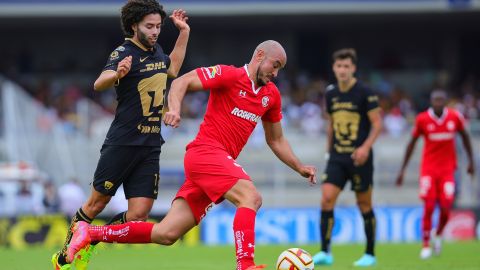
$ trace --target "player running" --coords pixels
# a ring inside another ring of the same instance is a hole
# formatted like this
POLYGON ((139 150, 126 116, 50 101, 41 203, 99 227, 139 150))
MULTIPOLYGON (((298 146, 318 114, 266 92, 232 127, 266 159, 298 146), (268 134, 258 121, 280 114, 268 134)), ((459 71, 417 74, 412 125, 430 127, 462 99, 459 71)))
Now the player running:
POLYGON ((417 141, 420 136, 423 136, 425 142, 423 150, 419 186, 420 197, 424 202, 424 209, 422 222, 423 246, 420 253, 420 258, 427 259, 432 256, 432 249, 430 245, 430 241, 432 224, 432 216, 437 202, 440 209, 439 223, 435 233, 433 244, 433 253, 439 255, 441 251, 441 247, 442 243, 441 238, 444 228, 447 223, 454 200, 455 190, 455 185, 454 174, 456 167, 455 137, 457 132, 460 134, 465 148, 467 152, 468 160, 467 172, 473 177, 474 171, 474 164, 472 148, 470 138, 465 128, 464 118, 458 111, 445 107, 447 100, 447 95, 445 91, 441 90, 436 90, 431 93, 431 107, 417 116, 411 139, 407 146, 403 163, 396 182, 398 186, 402 185, 406 167, 414 150, 417 141))
MULTIPOLYGON (((72 219, 70 228, 80 221, 90 223, 106 206, 119 187, 123 183, 125 195, 128 201, 128 210, 114 216, 109 223, 121 223, 137 220, 146 220, 158 193, 159 171, 159 157, 163 140, 160 131, 167 77, 177 77, 184 59, 190 31, 185 10, 174 10, 170 18, 180 32, 173 50, 170 55, 166 55, 157 43, 161 28, 166 16, 162 6, 155 0, 130 0, 122 8, 122 26, 126 37, 125 42, 111 53, 106 65, 93 86, 98 92, 115 86, 118 103, 115 118, 111 125, 101 150, 101 155, 94 176, 92 192, 89 198, 72 219)), ((67 250, 72 234, 69 230, 62 250, 52 255, 52 262, 55 270, 71 270, 73 258, 67 259, 67 250)), ((73 263, 77 270, 86 269, 95 245, 91 245, 88 249, 84 249, 73 263)))
POLYGON ((196 138, 187 145, 184 162, 186 180, 177 194, 167 215, 160 223, 132 222, 120 225, 98 226, 90 226, 84 222, 79 222, 74 231, 74 235, 68 250, 68 259, 72 260, 78 251, 93 241, 125 243, 156 243, 164 245, 171 245, 200 222, 210 208, 226 199, 234 204, 237 208, 233 223, 233 228, 236 253, 237 270, 263 269, 265 265, 254 265, 255 229, 256 212, 262 205, 262 198, 246 171, 235 160, 243 148, 258 122, 262 121, 267 143, 278 158, 302 176, 309 179, 310 183, 315 183, 315 167, 303 165, 294 154, 282 130, 281 97, 279 91, 272 80, 285 65, 287 58, 284 49, 278 42, 270 40, 261 43, 256 48, 249 64, 239 67, 220 65, 196 69, 173 81, 168 98, 170 112, 165 114, 164 123, 174 127, 179 127, 181 102, 187 90, 210 89, 210 96, 205 115, 196 138))

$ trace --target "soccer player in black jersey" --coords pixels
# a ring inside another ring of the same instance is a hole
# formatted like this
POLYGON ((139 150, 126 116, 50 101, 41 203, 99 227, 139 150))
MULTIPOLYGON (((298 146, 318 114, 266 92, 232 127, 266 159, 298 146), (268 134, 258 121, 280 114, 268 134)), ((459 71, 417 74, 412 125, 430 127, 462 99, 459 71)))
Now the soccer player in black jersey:
POLYGON ((382 120, 378 104, 378 97, 367 87, 353 76, 356 70, 357 57, 355 49, 346 48, 336 51, 333 55, 333 70, 338 84, 329 86, 326 93, 326 108, 329 118, 329 123, 327 131, 327 165, 322 180, 321 216, 320 221, 321 251, 314 256, 314 264, 319 265, 330 265, 334 262, 330 249, 331 236, 334 223, 334 208, 337 198, 348 180, 351 182, 351 189, 355 192, 358 205, 364 220, 367 245, 365 254, 353 264, 357 266, 371 266, 376 264, 376 259, 374 253, 375 231, 375 218, 372 206, 373 168, 373 158, 372 147, 382 128, 382 120))
MULTIPOLYGON (((160 129, 164 106, 167 77, 176 77, 184 60, 190 29, 187 23, 188 18, 184 10, 174 10, 170 17, 179 32, 175 46, 170 55, 165 54, 157 41, 166 17, 163 7, 155 0, 130 0, 121 8, 121 24, 126 37, 123 44, 115 49, 110 55, 106 65, 94 84, 94 90, 99 91, 115 87, 118 104, 115 116, 101 150, 101 155, 95 172, 91 195, 72 219, 71 226, 80 221, 91 222, 106 206, 121 184, 123 184, 125 195, 128 201, 128 210, 113 217, 109 223, 123 223, 127 221, 146 221, 158 193, 159 171, 159 157, 163 140, 160 129)), ((71 237, 71 231, 69 230, 63 249, 51 258, 55 270, 71 269, 73 263, 76 269, 86 269, 95 244, 92 245, 77 256, 73 262, 66 262, 65 252, 71 237)))

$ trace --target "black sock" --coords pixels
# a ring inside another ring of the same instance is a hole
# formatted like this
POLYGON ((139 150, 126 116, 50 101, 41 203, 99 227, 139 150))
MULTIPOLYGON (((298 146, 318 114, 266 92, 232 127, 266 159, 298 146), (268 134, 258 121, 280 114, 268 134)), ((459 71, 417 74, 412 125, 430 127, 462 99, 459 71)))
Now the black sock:
POLYGON ((366 254, 368 254, 374 256, 375 237, 376 225, 375 215, 373 211, 373 210, 370 211, 362 214, 364 220, 364 224, 366 239, 367 239, 366 250, 366 254))
POLYGON ((330 252, 330 244, 333 226, 334 224, 334 210, 324 211, 322 209, 321 214, 320 226, 321 238, 321 250, 328 253, 330 252))
POLYGON ((126 217, 127 211, 125 211, 117 214, 112 218, 108 221, 107 225, 114 225, 126 223, 127 221, 126 217))
POLYGON ((66 239, 64 243, 64 245, 58 257, 58 263, 61 265, 67 264, 66 259, 66 253, 69 242, 70 243, 73 233, 72 234, 72 229, 75 223, 79 221, 83 221, 88 223, 92 223, 92 219, 87 216, 83 211, 81 207, 72 218, 69 229, 68 230, 66 239))

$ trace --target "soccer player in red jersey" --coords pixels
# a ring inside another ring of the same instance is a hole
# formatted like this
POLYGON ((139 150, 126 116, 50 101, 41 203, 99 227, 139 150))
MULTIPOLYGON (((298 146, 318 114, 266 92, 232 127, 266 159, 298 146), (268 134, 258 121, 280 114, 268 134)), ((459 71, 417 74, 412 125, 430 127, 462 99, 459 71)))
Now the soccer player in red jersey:
POLYGON ((181 103, 187 90, 197 90, 206 89, 210 90, 210 96, 205 115, 196 138, 187 147, 184 162, 186 180, 179 190, 166 217, 159 223, 131 222, 120 225, 91 226, 84 222, 78 223, 68 250, 68 258, 73 258, 76 252, 93 241, 125 243, 156 243, 164 245, 171 245, 200 222, 210 208, 226 199, 234 204, 237 208, 233 223, 237 270, 263 269, 265 265, 254 265, 255 223, 256 213, 262 203, 262 198, 247 173, 235 160, 243 148, 258 122, 262 121, 268 145, 279 159, 314 184, 316 171, 315 167, 303 165, 294 154, 287 140, 283 135, 281 123, 281 95, 272 80, 285 65, 287 58, 283 47, 276 41, 268 40, 258 45, 249 64, 242 67, 222 65, 199 68, 188 73, 173 81, 168 98, 169 110, 164 117, 165 124, 175 128, 179 126, 181 103))
POLYGON ((447 95, 445 91, 441 90, 436 90, 431 93, 431 107, 417 116, 411 139, 407 147, 402 166, 396 182, 398 186, 402 185, 406 167, 419 137, 423 136, 425 142, 422 157, 421 169, 419 185, 420 191, 420 197, 424 202, 424 210, 422 223, 423 239, 423 247, 420 254, 421 259, 427 259, 431 257, 432 253, 432 249, 430 246, 430 236, 432 224, 432 216, 437 202, 441 210, 434 240, 434 248, 433 252, 437 255, 441 252, 441 236, 449 217, 450 211, 453 204, 455 191, 454 173, 456 165, 455 137, 457 132, 460 134, 465 148, 467 152, 468 160, 467 172, 473 176, 474 172, 474 165, 472 148, 470 138, 465 128, 464 119, 462 115, 454 109, 446 108, 447 95))

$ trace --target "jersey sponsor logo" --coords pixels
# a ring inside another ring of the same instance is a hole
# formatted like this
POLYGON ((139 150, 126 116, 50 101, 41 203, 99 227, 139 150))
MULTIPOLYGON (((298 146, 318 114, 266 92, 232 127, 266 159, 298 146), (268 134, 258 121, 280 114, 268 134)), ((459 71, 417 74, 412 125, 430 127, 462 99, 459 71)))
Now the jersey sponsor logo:
POLYGON ((221 75, 221 67, 218 65, 214 66, 208 67, 202 67, 201 69, 204 76, 206 80, 208 79, 212 79, 216 77, 217 75, 221 75))
POLYGON ((113 183, 109 181, 105 181, 104 183, 104 187, 106 190, 110 190, 114 185, 113 183))
POLYGON ((369 96, 367 99, 369 100, 367 101, 371 103, 372 102, 378 102, 378 96, 374 95, 373 96, 369 96))
POLYGON ((264 96, 262 99, 262 105, 263 107, 267 107, 269 102, 269 98, 268 96, 264 96))
POLYGON ((441 141, 450 140, 454 139, 455 135, 455 133, 451 132, 440 132, 438 133, 433 133, 428 135, 428 138, 433 141, 441 141))
POLYGON ((121 46, 118 47, 114 50, 117 51, 121 52, 125 51, 125 47, 121 46))
POLYGON ((137 127, 138 130, 143 134, 156 134, 160 133, 161 127, 159 126, 148 126, 140 124, 137 127))
POLYGON ((239 91, 239 96, 242 97, 246 97, 246 91, 242 90, 239 91))
POLYGON ((143 62, 149 57, 147 56, 143 58, 140 57, 139 61, 140 59, 140 62, 143 62))
POLYGON ((332 106, 332 110, 339 110, 344 109, 353 110, 357 108, 358 107, 351 102, 334 102, 332 106))
MULTIPOLYGON (((140 72, 144 72, 158 70, 167 68, 164 62, 158 62, 156 63, 151 63, 145 64, 145 68, 141 70, 140 71, 140 72)), ((144 61, 146 59, 145 57, 144 61)))
POLYGON ((261 117, 253 113, 243 110, 240 109, 236 107, 231 111, 231 114, 238 117, 255 123, 259 121, 260 118, 261 117))

